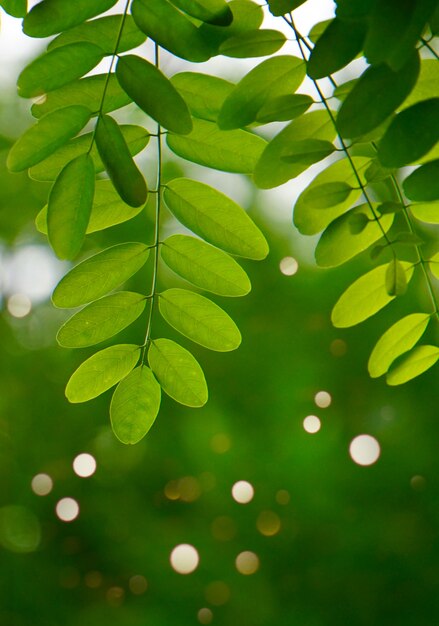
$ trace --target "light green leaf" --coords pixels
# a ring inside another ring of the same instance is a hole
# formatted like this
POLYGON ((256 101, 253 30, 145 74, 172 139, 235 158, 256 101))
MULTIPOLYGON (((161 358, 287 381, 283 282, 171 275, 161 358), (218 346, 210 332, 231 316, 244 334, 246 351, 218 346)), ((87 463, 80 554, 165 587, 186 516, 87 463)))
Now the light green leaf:
POLYGON ((406 231, 402 231, 397 233, 391 242, 401 244, 413 246, 421 245, 424 243, 423 239, 419 237, 419 236, 412 232, 406 231))
POLYGON ((149 255, 149 249, 144 243, 131 242, 114 245, 84 260, 68 272, 61 280, 55 288, 52 298, 53 303, 58 307, 65 308, 77 307, 97 299, 118 287, 139 270, 145 263, 149 255))
POLYGON ((39 118, 43 115, 63 107, 70 105, 81 105, 86 107, 91 111, 93 115, 97 115, 101 105, 104 89, 106 85, 105 97, 102 108, 102 113, 107 113, 127 105, 131 103, 131 99, 122 89, 114 74, 110 74, 109 79, 107 74, 99 74, 77 80, 49 93, 40 101, 33 104, 31 110, 34 117, 39 118))
POLYGON ((164 192, 164 199, 169 209, 182 224, 210 243, 230 253, 256 260, 264 259, 268 253, 268 245, 261 232, 241 207, 222 193, 203 183, 188 179, 181 178, 170 181, 167 185, 164 192))
POLYGON ((387 268, 385 277, 386 289, 390 296, 396 296, 403 295, 407 289, 407 281, 405 269, 397 258, 392 259, 387 268))
POLYGON ((172 288, 160 294, 159 305, 160 313, 169 324, 179 332, 193 341, 209 349, 224 352, 236 349, 241 344, 241 335, 236 325, 224 310, 205 297, 187 290, 172 288))
POLYGON ((102 298, 88 305, 68 319, 58 331, 57 338, 59 345, 69 348, 78 348, 94 345, 115 335, 135 321, 145 309, 146 299, 144 295, 136 293, 122 291, 102 298))
POLYGON ((286 37, 281 31, 267 29, 244 32, 227 39, 220 44, 219 51, 222 55, 235 58, 244 58, 266 56, 273 54, 279 50, 286 42, 286 37))
POLYGON ((260 188, 267 189, 278 186, 297 176, 307 169, 309 165, 301 163, 286 163, 282 158, 292 141, 300 141, 308 139, 319 139, 331 141, 336 137, 336 131, 326 111, 320 110, 307 113, 292 122, 288 125, 268 143, 257 164, 254 173, 255 184, 260 188))
POLYGON ((419 77, 413 89, 403 103, 401 108, 404 109, 420 101, 439 97, 439 65, 436 59, 422 59, 421 62, 419 77))
POLYGON ((377 211, 382 215, 393 214, 403 210, 404 207, 405 206, 399 203, 387 201, 379 205, 378 204, 377 211))
POLYGON ((183 11, 195 18, 203 22, 219 26, 227 26, 233 22, 233 14, 228 4, 225 0, 173 0, 173 4, 183 11))
POLYGON ((439 200, 439 159, 429 162, 416 169, 403 181, 403 187, 405 195, 411 200, 426 202, 439 200))
POLYGON ((124 90, 142 110, 164 127, 176 133, 187 134, 192 130, 192 120, 186 103, 167 77, 154 65, 135 55, 126 55, 118 59, 116 70, 117 79, 124 90))
MULTIPOLYGON (((348 214, 348 225, 351 235, 357 235, 363 232, 366 228, 371 220, 365 213, 360 212, 356 213, 355 209, 348 214)), ((365 207, 368 207, 367 203, 365 207)))
POLYGON ((297 141, 293 141, 286 150, 285 154, 280 158, 287 163, 296 163, 310 165, 319 161, 325 158, 334 152, 336 148, 331 142, 325 140, 315 139, 306 139, 308 140, 297 141))
POLYGON ((161 395, 160 386, 149 368, 142 365, 134 370, 125 378, 119 384, 114 392, 110 407, 110 415, 113 432, 120 441, 125 444, 134 444, 141 440, 148 432, 154 423, 160 407, 161 395))
POLYGON ((271 13, 275 16, 280 16, 289 13, 304 3, 307 0, 268 0, 269 9, 271 13))
POLYGON ((353 88, 358 81, 358 78, 355 78, 340 84, 334 90, 333 94, 336 98, 342 102, 346 99, 347 95, 351 92, 353 88))
POLYGON ((316 23, 312 27, 308 34, 308 39, 314 44, 316 44, 318 40, 322 35, 328 27, 333 20, 333 18, 327 19, 316 23))
POLYGON ((179 275, 193 284, 210 292, 225 296, 244 296, 251 290, 251 285, 247 275, 234 259, 222 251, 193 237, 182 235, 174 235, 165 240, 161 248, 161 255, 167 266, 179 275))
POLYGON ((151 342, 148 354, 148 360, 150 367, 163 389, 171 398, 184 405, 192 407, 202 407, 208 400, 208 389, 202 369, 191 353, 173 341, 162 338, 151 342))
POLYGON ((370 207, 366 204, 362 204, 333 220, 323 233, 316 247, 315 256, 317 264, 322 267, 334 267, 344 263, 366 249, 381 238, 383 234, 388 232, 393 222, 394 214, 383 216, 380 221, 381 228, 375 220, 370 207), (352 218, 362 218, 361 230, 354 234, 352 230, 352 218))
POLYGON ((234 87, 233 83, 217 77, 195 72, 182 72, 173 76, 170 80, 173 85, 183 97, 190 110, 191 114, 195 117, 206 120, 216 122, 221 108, 224 101, 234 87))
POLYGON ((104 53, 99 47, 94 44, 86 42, 77 42, 53 50, 37 58, 24 69, 19 76, 17 82, 19 95, 26 98, 30 98, 41 95, 61 87, 82 76, 90 71, 102 60, 104 53))
POLYGON ((374 348, 370 356, 368 364, 368 370, 371 377, 378 377, 386 373, 395 359, 412 348, 418 341, 424 332, 430 320, 430 315, 421 313, 415 313, 404 317, 389 328, 380 338, 374 348))
MULTIPOLYGON (((388 294, 386 287, 386 275, 389 264, 383 264, 370 271, 362 276, 349 286, 341 296, 335 305, 332 312, 331 319, 334 326, 338 328, 343 328, 353 326, 365 320, 373 315, 389 303, 394 298, 388 294)), ((406 274, 407 282, 409 281, 413 273, 413 268, 411 264, 407 262, 400 262, 406 274)))
POLYGON ((414 217, 419 220, 427 223, 434 224, 439 224, 439 202, 434 202, 428 203, 416 203, 410 205, 410 210, 414 217))
POLYGON ((146 201, 147 195, 147 189, 145 180, 131 157, 130 151, 123 134, 117 122, 111 116, 105 115, 99 118, 96 129, 95 138, 97 149, 107 172, 114 186, 122 199, 129 205, 135 207, 143 205, 146 201))
POLYGON ((167 134, 167 145, 177 155, 188 160, 211 168, 234 173, 243 173, 248 174, 252 173, 266 145, 266 141, 258 136, 243 130, 222 131, 214 124, 205 120, 193 119, 194 129, 189 135, 182 136, 171 134, 167 134))
POLYGON ((200 62, 207 61, 211 55, 210 49, 195 25, 167 0, 134 0, 132 4, 132 15, 138 26, 145 34, 149 36, 159 45, 166 49, 174 55, 193 62, 200 62))
POLYGON ((435 278, 439 279, 439 252, 437 252, 437 253, 433 255, 429 261, 429 266, 430 270, 434 276, 435 278))
POLYGON ((85 22, 62 33, 49 43, 48 50, 78 41, 87 41, 93 43, 102 49, 106 55, 128 51, 139 46, 145 41, 146 37, 138 28, 133 18, 129 15, 125 16, 119 14, 117 15, 109 15, 90 21, 85 22), (123 30, 116 49, 116 45, 122 20, 123 20, 123 30))
POLYGON ((93 161, 89 153, 77 157, 65 166, 54 183, 49 196, 47 217, 48 237, 51 246, 60 259, 73 259, 79 252, 82 246, 90 216, 94 196, 95 176, 93 161))
POLYGON ((287 94, 268 99, 257 113, 256 120, 259 123, 264 124, 276 121, 287 121, 292 120, 302 115, 314 102, 310 96, 301 94, 287 94))
POLYGON ((27 14, 23 22, 23 31, 27 36, 41 38, 50 36, 69 29, 85 21, 106 11, 116 4, 117 0, 86 0, 49 0, 44 0, 34 6, 31 11, 27 14))
POLYGON ((349 197, 353 189, 347 182, 338 181, 326 183, 309 188, 306 197, 306 203, 314 209, 326 209, 345 202, 349 197))
POLYGON ((130 344, 121 344, 106 348, 98 352, 86 360, 77 368, 68 381, 65 392, 67 399, 72 403, 78 403, 85 402, 97 397, 115 385, 133 370, 140 356, 140 350, 139 346, 130 344))
POLYGON ((307 73, 313 79, 318 79, 326 77, 343 68, 354 59, 361 50, 366 32, 366 23, 362 21, 351 21, 347 22, 336 18, 329 23, 327 27, 318 39, 315 46, 312 51, 307 66, 307 73))
POLYGON ((369 183, 378 182, 382 181, 386 179, 392 174, 392 170, 382 167, 377 159, 374 159, 369 166, 365 172, 365 178, 369 183))
POLYGON ((295 91, 301 84, 305 76, 305 65, 302 60, 292 56, 277 56, 264 61, 253 69, 238 83, 225 100, 218 118, 218 126, 225 130, 246 126, 255 120, 259 111, 266 101, 278 96, 288 94, 295 91))
MULTIPOLYGON (((80 131, 87 123, 92 113, 87 108, 77 105, 72 105, 52 112, 43 117, 20 137, 10 150, 7 160, 7 165, 10 171, 16 172, 24 170, 39 163, 43 162, 80 131)), ((67 159, 57 173, 72 159, 67 159)))
POLYGON ((27 12, 27 0, 1 0, 0 5, 8 14, 14 17, 21 18, 25 16, 27 12))
MULTIPOLYGON (((39 164, 31 168, 29 173, 32 179, 42 181, 51 181, 55 179, 66 164, 76 157, 89 151, 93 136, 93 133, 86 133, 67 143, 61 147, 39 164)), ((131 154, 134 155, 141 151, 149 142, 150 136, 147 130, 140 126, 130 125, 121 125, 120 127, 131 154)), ((94 143, 90 153, 93 159, 96 173, 102 172, 105 169, 94 143)))
POLYGON ((439 347, 431 345, 423 345, 417 347, 400 363, 390 370, 386 378, 386 382, 391 386, 395 386, 409 381, 423 373, 433 366, 439 360, 439 347))

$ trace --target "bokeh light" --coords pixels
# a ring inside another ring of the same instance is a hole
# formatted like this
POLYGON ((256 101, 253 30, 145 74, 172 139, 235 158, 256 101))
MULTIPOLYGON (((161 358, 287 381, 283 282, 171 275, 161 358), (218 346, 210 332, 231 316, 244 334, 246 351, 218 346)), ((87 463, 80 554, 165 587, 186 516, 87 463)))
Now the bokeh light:
POLYGON ((305 431, 311 434, 315 434, 316 433, 320 430, 321 426, 321 422, 319 418, 317 416, 313 415, 308 415, 303 421, 303 427, 305 431))
POLYGON ((288 504, 289 504, 291 498, 290 494, 287 490, 283 489, 281 489, 276 492, 275 498, 277 503, 284 506, 288 504))
POLYGON ((298 263, 296 259, 290 256, 288 256, 283 258, 280 262, 279 267, 282 274, 286 276, 291 276, 297 273, 298 269, 298 263))
POLYGON ((268 511, 262 511, 258 516, 256 524, 258 530, 262 535, 267 536, 274 536, 280 531, 281 527, 281 522, 279 516, 275 512, 267 510, 268 511))
POLYGON ((191 544, 180 544, 173 549, 170 556, 171 567, 179 574, 190 574, 198 567, 199 561, 199 555, 197 550, 191 544))
POLYGON ((129 588, 131 592, 135 595, 142 595, 147 591, 148 585, 147 579, 141 575, 133 575, 129 580, 129 588))
POLYGON ((242 480, 235 483, 232 488, 232 496, 235 501, 241 504, 247 504, 253 499, 254 495, 254 489, 252 485, 247 481, 242 480))
POLYGON ((231 447, 231 442, 230 438, 227 434, 223 433, 216 433, 212 438, 210 444, 213 451, 218 454, 223 454, 229 451, 231 447))
POLYGON ((380 455, 380 446, 377 440, 369 435, 363 434, 354 438, 351 442, 349 449, 350 455, 353 461, 359 465, 366 466, 374 464, 378 459, 380 455))
POLYGON ((78 517, 79 513, 79 505, 77 501, 69 497, 65 497, 58 501, 56 505, 56 515, 61 521, 68 522, 74 521, 78 517))
POLYGON ((251 575, 255 573, 259 568, 259 558, 254 552, 250 551, 242 551, 237 557, 235 563, 238 572, 244 575, 251 575))
POLYGON ((81 453, 74 458, 73 464, 73 468, 76 475, 84 478, 92 476, 95 473, 97 465, 95 458, 91 454, 87 453, 81 453))
POLYGON ((198 621, 202 624, 209 624, 211 623, 213 618, 213 614, 211 610, 208 608, 202 608, 198 611, 197 615, 198 621))
POLYGON ((37 495, 42 496, 46 496, 52 491, 53 487, 53 481, 49 474, 41 473, 36 475, 32 478, 31 485, 32 491, 37 495))
POLYGON ((329 407, 332 401, 332 398, 330 394, 326 391, 320 391, 315 394, 314 400, 315 404, 320 408, 325 408, 329 407))
POLYGON ((27 316, 30 312, 32 308, 32 304, 30 298, 26 294, 16 293, 10 296, 7 301, 7 307, 8 311, 13 317, 18 318, 22 318, 27 316))

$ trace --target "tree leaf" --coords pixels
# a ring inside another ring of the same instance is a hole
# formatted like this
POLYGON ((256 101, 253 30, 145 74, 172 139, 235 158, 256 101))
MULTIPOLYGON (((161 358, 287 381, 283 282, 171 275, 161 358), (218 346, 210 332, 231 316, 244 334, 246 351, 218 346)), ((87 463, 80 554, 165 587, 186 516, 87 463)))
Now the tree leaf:
POLYGON ((251 285, 247 275, 234 259, 227 254, 196 238, 184 235, 173 235, 165 240, 161 248, 161 255, 167 266, 179 275, 193 284, 210 292, 225 296, 243 296, 250 292, 251 285))
POLYGON ((98 74, 74 81, 49 93, 40 101, 33 104, 31 110, 34 117, 39 118, 44 115, 57 109, 70 105, 81 105, 87 107, 93 115, 97 115, 102 104, 102 113, 107 113, 127 105, 131 103, 131 99, 121 88, 115 74, 98 74), (106 86, 105 97, 103 103, 102 98, 106 86))
POLYGON ((268 0, 269 9, 273 16, 279 16, 284 15, 292 11, 304 3, 307 0, 268 0))
POLYGON ((160 407, 161 395, 160 386, 149 368, 142 365, 135 369, 125 378, 121 381, 114 392, 110 406, 110 415, 113 432, 120 441, 125 444, 134 444, 140 441, 148 432, 154 423, 160 407))
POLYGON ((366 32, 366 24, 362 21, 353 21, 347 22, 336 18, 331 20, 327 27, 318 39, 307 63, 307 74, 313 79, 319 79, 330 75, 343 68, 354 59, 361 50, 366 32))
POLYGON ((405 269, 398 259, 395 258, 390 261, 386 271, 385 281, 387 293, 391 296, 396 296, 403 295, 407 289, 407 281, 405 269))
POLYGON ((166 76, 152 64, 135 55, 126 55, 118 59, 116 70, 117 79, 124 90, 142 110, 164 127, 174 132, 182 134, 190 133, 193 125, 189 110, 184 100, 166 76))
POLYGON ((437 253, 433 255, 429 261, 429 266, 430 270, 435 278, 439 279, 439 252, 437 252, 437 253))
POLYGON ((378 204, 377 211, 382 215, 393 214, 403 210, 404 207, 405 206, 399 203, 387 201, 379 205, 378 204))
POLYGON ((232 200, 220 192, 203 183, 188 179, 182 178, 170 181, 167 185, 164 192, 164 199, 168 207, 175 217, 185 226, 210 243, 230 253, 259 261, 268 255, 268 245, 261 232, 242 208, 232 200))
POLYGON ((208 400, 208 389, 202 369, 191 353, 173 341, 162 338, 152 341, 148 353, 148 360, 150 367, 163 389, 171 398, 184 405, 192 407, 202 407, 208 400))
POLYGON ((256 116, 256 122, 264 124, 276 121, 287 121, 295 119, 305 113, 314 102, 310 96, 302 94, 287 94, 268 99, 259 110, 256 116))
POLYGON ((253 122, 256 118, 259 111, 266 101, 280 95, 284 95, 295 91, 301 84, 305 76, 305 65, 302 60, 292 56, 277 56, 264 61, 249 72, 234 88, 225 100, 218 118, 218 126, 224 130, 243 127, 253 122))
POLYGON ((413 89, 404 101, 402 105, 403 109, 416 103, 427 99, 439 97, 439 65, 436 59, 422 59, 421 61, 419 77, 413 89))
MULTIPOLYGON (((10 150, 7 160, 7 165, 10 171, 15 172, 22 171, 41 162, 54 153, 85 126, 90 119, 91 113, 87 108, 77 105, 71 105, 57 110, 44 116, 33 126, 28 129, 17 141, 10 150)), ((72 159, 67 159, 57 173, 72 159)))
POLYGON ((99 118, 96 129, 95 138, 98 151, 107 172, 114 186, 123 200, 129 205, 135 207, 142 205, 146 202, 147 194, 147 189, 145 180, 131 157, 130 151, 123 134, 117 122, 111 116, 105 115, 99 118))
MULTIPOLYGON (((357 235, 363 232, 366 228, 371 220, 365 213, 360 212, 356 212, 354 208, 354 210, 350 211, 348 215, 348 225, 351 235, 357 235)), ((365 206, 368 207, 367 203, 365 206)))
POLYGON ((432 224, 439 224, 439 202, 433 202, 429 203, 419 203, 411 204, 410 207, 411 212, 415 218, 424 222, 432 224))
POLYGON ((27 0, 1 0, 0 5, 5 11, 5 12, 14 17, 21 18, 25 16, 27 12, 27 0))
MULTIPOLYGON (((349 286, 341 296, 335 305, 331 315, 331 319, 334 326, 338 328, 343 328, 353 326, 365 320, 373 315, 389 303, 394 298, 388 294, 386 287, 386 275, 388 268, 388 264, 384 264, 375 268, 362 276, 349 286)), ((408 283, 413 273, 413 268, 411 264, 407 262, 401 262, 400 264, 406 274, 408 283)))
POLYGON ((146 40, 146 36, 138 28, 132 16, 119 14, 117 15, 109 15, 90 21, 82 23, 75 27, 63 32, 48 44, 48 50, 49 50, 75 42, 82 41, 87 41, 93 43, 101 48, 107 56, 116 52, 120 53, 130 50, 139 46, 146 40), (122 23, 123 23, 123 28, 116 51, 116 45, 122 23))
POLYGON ((403 384, 425 372, 435 364, 439 358, 439 347, 431 345, 423 345, 417 347, 400 363, 390 370, 386 378, 386 382, 392 386, 403 384))
POLYGON ((287 163, 297 163, 310 165, 324 159, 335 151, 335 146, 329 141, 317 139, 307 139, 309 140, 293 141, 286 150, 284 155, 280 158, 287 163))
POLYGON ((210 49, 195 25, 167 0, 134 0, 132 4, 132 15, 138 26, 144 33, 152 38, 157 44, 166 49, 174 55, 193 62, 200 62, 207 61, 211 55, 210 49))
POLYGON ((315 251, 315 256, 317 264, 322 267, 334 267, 344 263, 366 249, 381 238, 383 234, 388 232, 393 222, 394 215, 390 214, 382 217, 380 221, 381 227, 377 223, 369 206, 365 203, 340 216, 330 223, 320 238, 315 251), (352 218, 360 218, 362 229, 352 233, 352 218))
POLYGON ((397 233, 393 239, 392 243, 404 244, 413 246, 421 245, 424 243, 423 239, 414 233, 407 231, 403 231, 398 233, 397 233))
POLYGON ((282 32, 269 29, 263 29, 261 30, 252 30, 244 32, 229 38, 220 44, 219 49, 219 53, 229 57, 238 58, 242 58, 266 56, 273 54, 279 50, 286 42, 286 37, 282 32))
POLYGON ((140 350, 139 346, 131 344, 121 344, 106 348, 98 352, 86 360, 77 368, 68 381, 65 392, 67 399, 72 403, 78 403, 85 402, 97 397, 115 385, 133 370, 140 356, 140 350))
POLYGON ((90 346, 101 342, 115 335, 128 326, 138 318, 144 310, 146 302, 145 296, 137 293, 121 291, 102 298, 88 305, 76 313, 63 324, 57 334, 58 345, 69 348, 77 348, 90 346))
POLYGON ((362 75, 342 104, 337 117, 337 125, 342 136, 351 138, 364 135, 380 125, 405 99, 413 88, 419 74, 420 65, 418 53, 414 53, 400 70, 395 72, 385 64, 369 67, 362 75))
POLYGON ((298 163, 286 163, 282 158, 292 141, 301 141, 307 139, 319 139, 331 141, 335 138, 336 132, 330 119, 325 111, 321 110, 307 113, 289 124, 269 142, 257 163, 254 173, 255 184, 262 189, 268 189, 278 186, 299 175, 308 168, 310 164, 298 163))
POLYGON ((73 259, 79 252, 82 246, 90 216, 94 196, 95 176, 93 161, 89 153, 77 157, 65 166, 56 180, 49 195, 47 221, 49 242, 59 259, 73 259))
POLYGON ((71 308, 83 305, 108 293, 122 284, 138 271, 145 263, 149 255, 149 249, 144 243, 130 242, 114 245, 88 258, 77 265, 64 276, 55 288, 52 299, 55 306, 63 308, 71 308))
POLYGON ((167 134, 167 145, 176 154, 185 159, 211 168, 234 173, 252 173, 266 145, 266 141, 260 137, 244 130, 223 131, 210 121, 193 119, 194 128, 190 134, 183 136, 171 134, 167 134))
POLYGON ((182 96, 188 106, 191 113, 194 117, 214 122, 217 121, 218 115, 224 101, 234 87, 233 83, 217 77, 195 72, 181 72, 171 77, 171 82, 182 96))
POLYGON ((236 325, 223 309, 205 297, 183 289, 173 288, 167 290, 160 294, 159 309, 162 316, 169 324, 179 332, 193 341, 209 349, 224 352, 236 349, 241 344, 241 335, 236 325))
POLYGON ((416 169, 404 180, 403 185, 404 193, 410 200, 426 202, 439 200, 439 159, 429 162, 416 169))
POLYGON ((382 181, 386 179, 392 174, 392 170, 382 167, 377 159, 374 159, 369 166, 365 172, 365 177, 368 183, 378 182, 382 181))
POLYGON ((69 0, 44 0, 33 7, 26 16, 23 22, 23 31, 27 36, 40 38, 47 37, 68 29, 80 24, 86 20, 102 13, 106 11, 116 4, 117 0, 86 0, 77 0, 73 3, 69 0))
POLYGON ((309 188, 305 201, 315 209, 326 209, 345 202, 349 197, 352 191, 352 187, 345 182, 341 181, 330 182, 309 188))
MULTIPOLYGON (((29 174, 33 179, 41 181, 48 181, 55 180, 58 175, 65 165, 74 158, 89 151, 93 159, 95 166, 95 171, 98 173, 105 169, 94 143, 90 151, 90 146, 92 143, 93 133, 86 133, 76 138, 62 146, 47 158, 37 165, 31 168, 29 174)), ((121 125, 120 128, 127 144, 131 154, 134 155, 141 151, 149 142, 150 136, 147 130, 140 126, 130 125, 121 125)))
POLYGON ((41 95, 61 87, 82 76, 90 71, 102 60, 104 53, 97 45, 87 42, 76 42, 53 50, 44 54, 33 61, 20 73, 17 83, 19 96, 30 98, 41 95))
POLYGON ((386 373, 395 359, 412 348, 418 341, 424 332, 431 318, 430 314, 416 313, 404 317, 389 328, 380 338, 374 348, 370 356, 368 364, 368 370, 371 377, 378 377, 386 373))
POLYGON ((233 20, 233 13, 225 0, 173 0, 173 4, 183 11, 195 18, 203 22, 219 26, 227 26, 231 24, 233 20))

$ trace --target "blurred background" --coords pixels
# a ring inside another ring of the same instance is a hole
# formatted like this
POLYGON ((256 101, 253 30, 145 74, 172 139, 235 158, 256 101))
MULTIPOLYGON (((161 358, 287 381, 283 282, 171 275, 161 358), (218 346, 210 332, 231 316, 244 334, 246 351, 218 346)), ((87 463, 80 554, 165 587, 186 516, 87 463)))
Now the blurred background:
MULTIPOLYGON (((34 218, 46 201, 48 187, 5 170, 8 145, 30 124, 29 103, 15 96, 16 74, 44 44, 22 37, 18 22, 2 14, 2 53, 0 109, 0 249, 1 260, 0 375, 0 625, 5 626, 181 626, 211 623, 226 626, 436 626, 439 622, 439 441, 437 372, 433 369, 399 389, 368 377, 366 366, 371 347, 400 312, 410 312, 410 297, 394 303, 358 327, 341 331, 330 326, 330 310, 342 290, 370 264, 367 252, 341 269, 322 271, 313 262, 314 239, 301 237, 291 224, 292 201, 321 164, 299 179, 270 192, 256 192, 246 178, 204 170, 167 155, 165 178, 185 175, 209 182, 243 204, 268 237, 271 253, 263 263, 243 262, 254 284, 250 295, 240 300, 217 298, 240 326, 244 342, 237 352, 219 355, 189 344, 156 318, 155 337, 164 333, 192 350, 205 370, 211 396, 206 408, 185 409, 164 396, 159 416, 149 435, 138 446, 126 447, 116 440, 109 427, 108 406, 111 392, 84 405, 69 405, 64 396, 64 385, 75 368, 94 350, 65 350, 56 345, 55 333, 68 314, 51 306, 50 292, 69 265, 58 261, 34 226, 34 218)), ((152 240, 153 206, 131 221, 88 237, 83 257, 121 241, 152 240)), ((311 1, 299 16, 305 32, 315 22, 331 15, 332 3, 311 1)), ((245 62, 217 59, 214 67, 227 77, 241 77, 246 70, 245 62)), ((144 318, 118 336, 121 342, 136 343, 144 335, 144 318)), ((147 290, 151 269, 148 265, 128 283, 129 290, 147 290)), ((140 160, 148 179, 154 182, 154 146, 149 146, 140 160)), ((164 57, 164 69, 171 74, 187 68, 182 61, 164 57)), ((176 278, 162 268, 160 276, 162 287, 179 284, 176 278)), ((127 107, 120 116, 145 124, 145 117, 127 107)), ((409 294, 423 302, 422 286, 413 281, 409 294)), ((176 228, 169 215, 164 226, 169 233, 176 228)))

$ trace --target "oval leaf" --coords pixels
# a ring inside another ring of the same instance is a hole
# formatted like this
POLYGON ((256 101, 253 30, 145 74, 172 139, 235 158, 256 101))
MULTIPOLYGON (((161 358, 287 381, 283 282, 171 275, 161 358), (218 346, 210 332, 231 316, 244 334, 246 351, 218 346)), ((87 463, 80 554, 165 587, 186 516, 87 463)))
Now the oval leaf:
POLYGON ((366 32, 366 24, 361 21, 351 21, 347 22, 336 18, 329 23, 329 24, 318 38, 317 42, 311 53, 307 66, 307 73, 313 79, 319 79, 330 75, 346 66, 349 63, 360 53, 366 32))
POLYGON ((171 82, 182 96, 190 110, 191 114, 195 117, 206 120, 216 122, 223 103, 234 87, 233 83, 217 77, 195 72, 182 72, 171 77, 171 82))
POLYGON ((310 96, 302 94, 287 94, 271 98, 266 101, 256 115, 256 121, 261 124, 264 124, 276 121, 287 121, 295 119, 305 113, 314 102, 310 96))
POLYGON ((392 386, 403 384, 425 372, 437 362, 439 358, 439 347, 431 345, 423 345, 417 347, 400 363, 389 372, 386 378, 386 382, 392 386))
POLYGON ((439 224, 439 202, 432 202, 430 203, 419 203, 410 205, 410 210, 415 218, 424 222, 432 224, 439 224))
POLYGON ((317 210, 329 208, 347 201, 352 191, 352 187, 345 182, 339 181, 326 183, 309 188, 306 198, 307 203, 317 210))
POLYGON ((31 37, 47 37, 65 30, 67 30, 85 21, 106 11, 116 4, 117 0, 86 0, 76 0, 73 2, 70 0, 44 0, 33 7, 31 11, 27 14, 23 22, 23 30, 25 34, 31 37))
POLYGON ((279 31, 267 29, 259 30, 247 31, 227 39, 219 45, 219 53, 229 57, 240 58, 267 56, 277 52, 283 46, 286 41, 285 35, 279 31))
POLYGON ((429 162, 416 169, 404 180, 403 185, 404 193, 409 199, 417 201, 424 202, 439 200, 439 159, 429 162))
POLYGON ((394 258, 389 264, 386 271, 386 290, 390 296, 396 296, 403 295, 407 289, 407 279, 405 270, 401 263, 398 259, 394 258))
POLYGON ((203 22, 219 26, 227 26, 233 22, 233 13, 225 0, 173 0, 173 4, 191 16, 203 22))
POLYGON ((297 141, 293 141, 286 150, 284 155, 281 157, 284 162, 291 163, 298 163, 308 165, 315 163, 327 157, 335 151, 335 147, 331 142, 318 139, 307 139, 309 140, 297 141))

